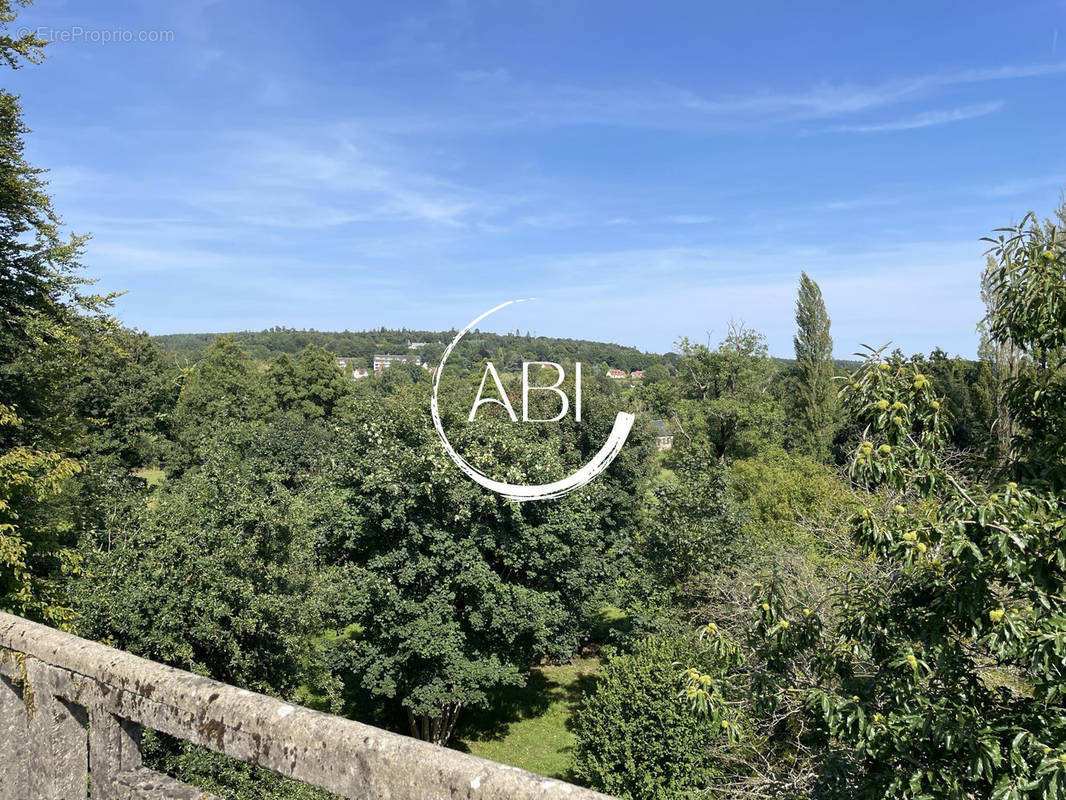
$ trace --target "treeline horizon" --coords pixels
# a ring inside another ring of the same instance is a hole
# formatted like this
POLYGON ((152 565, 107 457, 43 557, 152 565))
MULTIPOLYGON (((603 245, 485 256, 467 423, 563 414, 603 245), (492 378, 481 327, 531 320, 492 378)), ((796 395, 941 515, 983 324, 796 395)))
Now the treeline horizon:
MULTIPOLYGON (((147 334, 165 353, 194 363, 218 337, 230 337, 243 346, 253 358, 264 361, 281 354, 295 355, 309 345, 320 347, 339 358, 362 358, 368 361, 360 366, 368 367, 375 354, 410 354, 420 356, 434 366, 444 349, 458 330, 439 331, 393 328, 336 331, 274 326, 259 330, 246 329, 230 331, 147 334), (426 342, 426 347, 408 351, 408 342, 426 342)), ((613 342, 569 337, 554 337, 513 332, 502 334, 474 329, 460 342, 459 352, 485 349, 493 355, 526 348, 530 356, 550 360, 562 353, 567 361, 601 364, 628 371, 646 369, 654 363, 675 369, 684 356, 678 349, 659 353, 613 342)), ((855 358, 833 358, 834 367, 840 375, 855 369, 864 361, 858 352, 855 358)), ((970 364, 978 363, 979 359, 949 354, 935 345, 930 351, 970 364)), ((780 366, 795 363, 795 357, 770 355, 771 360, 780 366)), ((675 346, 681 348, 680 337, 675 346)))

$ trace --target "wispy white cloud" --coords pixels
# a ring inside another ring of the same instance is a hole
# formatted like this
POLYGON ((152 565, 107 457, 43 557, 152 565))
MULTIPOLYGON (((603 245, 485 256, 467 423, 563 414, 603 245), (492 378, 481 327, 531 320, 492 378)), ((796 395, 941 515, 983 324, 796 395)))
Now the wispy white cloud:
POLYGON ((771 113, 792 111, 802 116, 824 117, 870 110, 907 101, 936 88, 1041 77, 1066 73, 1066 61, 1037 64, 1005 66, 930 73, 908 78, 894 79, 874 84, 841 84, 823 83, 807 89, 789 93, 756 93, 749 96, 714 102, 691 100, 694 108, 720 112, 752 112, 771 113))
POLYGON ((323 131, 282 131, 230 135, 215 143, 217 162, 225 166, 221 181, 217 178, 207 187, 184 186, 187 202, 206 206, 230 219, 252 225, 286 228, 328 228, 364 222, 414 222, 432 225, 459 226, 492 213, 496 202, 486 192, 452 181, 412 161, 410 153, 393 148, 353 130, 328 129, 323 131))
MULTIPOLYGON (((461 87, 465 86, 463 116, 446 123, 438 114, 424 124, 451 124, 462 128, 529 125, 558 126, 587 124, 671 129, 704 126, 730 127, 777 121, 806 121, 835 118, 912 102, 949 87, 1030 79, 1066 73, 1066 61, 937 72, 867 84, 825 82, 789 91, 757 89, 742 93, 715 96, 686 87, 662 83, 640 86, 594 87, 523 82, 501 68, 468 70, 458 75, 461 87)), ((994 112, 994 103, 945 111, 931 111, 884 125, 899 125, 885 130, 923 127, 994 112)), ((417 124, 408 116, 401 123, 409 126, 417 124)))
POLYGON ((822 132, 874 133, 913 130, 978 118, 998 112, 1003 106, 1002 101, 943 110, 928 111, 900 119, 874 123, 841 125, 823 129, 822 132))
POLYGON ((224 254, 215 249, 204 249, 189 247, 179 248, 155 245, 138 237, 136 241, 130 240, 91 241, 87 248, 87 253, 94 263, 107 265, 104 271, 108 277, 125 276, 136 273, 158 271, 177 274, 198 271, 237 270, 248 262, 242 257, 224 254))

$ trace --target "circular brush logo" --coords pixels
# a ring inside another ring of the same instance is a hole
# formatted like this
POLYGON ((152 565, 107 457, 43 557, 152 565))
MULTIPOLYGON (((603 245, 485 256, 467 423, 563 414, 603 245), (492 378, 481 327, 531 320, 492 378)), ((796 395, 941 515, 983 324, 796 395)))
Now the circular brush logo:
MULTIPOLYGON (((433 422, 448 455, 467 476, 480 485, 503 496, 516 501, 542 500, 560 497, 588 483, 605 470, 619 453, 629 434, 635 419, 633 413, 617 412, 611 432, 601 448, 586 464, 565 478, 548 483, 532 485, 515 484, 494 480, 464 459, 450 443, 441 420, 438 399, 439 385, 447 359, 464 336, 484 319, 505 307, 532 299, 528 298, 505 302, 480 315, 463 328, 444 351, 434 379, 431 407, 433 422)), ((560 387, 566 376, 562 365, 549 361, 524 361, 522 365, 522 422, 559 422, 570 412, 570 400, 560 387), (556 393, 561 400, 561 412, 551 419, 529 419, 529 394, 534 391, 556 393), (558 377, 551 386, 530 386, 529 366, 554 368, 558 377)), ((486 364, 479 388, 468 418, 472 422, 480 406, 487 404, 499 405, 506 411, 512 422, 518 422, 518 417, 508 398, 493 363, 489 360, 486 364), (484 397, 486 382, 490 378, 499 397, 484 397)), ((573 408, 576 422, 581 422, 581 365, 578 361, 575 365, 573 408)))

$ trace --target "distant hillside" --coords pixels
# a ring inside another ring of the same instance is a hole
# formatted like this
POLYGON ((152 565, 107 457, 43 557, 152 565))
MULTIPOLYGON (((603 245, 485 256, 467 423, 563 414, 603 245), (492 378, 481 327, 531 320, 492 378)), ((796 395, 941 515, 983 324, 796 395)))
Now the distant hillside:
MULTIPOLYGON (((339 356, 363 361, 360 366, 368 367, 374 354, 418 352, 429 363, 438 362, 445 348, 457 331, 389 330, 328 332, 277 327, 262 331, 241 331, 228 334, 240 343, 257 359, 268 360, 281 353, 295 354, 311 343, 339 356), (409 350, 411 342, 423 346, 409 350)), ((616 344, 564 338, 536 337, 514 333, 504 335, 474 330, 463 339, 461 352, 455 356, 470 358, 484 353, 501 362, 509 360, 565 360, 607 366, 628 371, 647 368, 654 364, 673 365, 681 358, 677 353, 655 354, 616 344)), ((154 337, 164 351, 172 354, 180 361, 195 362, 206 347, 220 334, 210 333, 160 335, 154 337)))
MULTIPOLYGON (((168 334, 153 337, 165 352, 172 354, 180 363, 195 363, 202 352, 218 335, 229 335, 242 344, 254 358, 266 361, 281 353, 295 354, 312 343, 340 357, 358 359, 356 366, 368 367, 374 354, 409 353, 409 343, 424 343, 416 352, 431 364, 438 362, 445 347, 457 331, 390 330, 327 332, 276 327, 261 331, 242 331, 225 334, 211 333, 168 334)), ((671 367, 680 360, 680 355, 672 352, 661 354, 643 352, 636 348, 616 344, 565 338, 535 337, 518 333, 498 334, 474 330, 464 338, 457 360, 469 359, 483 352, 502 362, 509 357, 513 360, 567 360, 612 367, 629 371, 647 368, 655 363, 671 367)), ((838 373, 845 374, 857 368, 862 363, 856 360, 836 359, 835 364, 838 373)), ((774 357, 774 361, 784 370, 795 362, 791 359, 774 357)))

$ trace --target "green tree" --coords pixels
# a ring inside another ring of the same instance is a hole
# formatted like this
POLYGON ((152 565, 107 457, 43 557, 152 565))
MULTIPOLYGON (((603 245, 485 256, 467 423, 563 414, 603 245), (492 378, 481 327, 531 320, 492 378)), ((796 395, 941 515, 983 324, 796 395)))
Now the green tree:
POLYGON ((1031 211, 1017 226, 1002 229, 992 242, 991 259, 984 279, 988 309, 986 323, 992 344, 1002 356, 997 374, 1002 377, 1003 391, 1000 428, 1013 434, 1009 454, 1014 473, 1020 477, 1038 478, 1057 488, 1066 487, 1066 204, 1058 209, 1054 218, 1040 223, 1031 211))
POLYGON ((158 464, 166 448, 170 427, 170 416, 178 395, 178 371, 147 333, 116 327, 102 332, 87 331, 83 337, 85 348, 80 380, 73 392, 76 414, 88 421, 86 434, 79 442, 79 454, 95 463, 101 460, 113 461, 115 469, 130 470, 158 464))
POLYGON ((820 713, 827 735, 854 748, 857 784, 865 796, 1020 797, 1060 797, 1066 729, 1061 711, 1066 683, 1066 601, 1063 594, 1066 564, 1062 533, 1066 524, 1058 498, 1012 483, 986 487, 953 473, 941 455, 947 434, 942 398, 933 394, 930 381, 914 365, 874 357, 844 391, 849 408, 869 423, 870 439, 858 447, 852 469, 856 479, 888 491, 888 512, 875 510, 875 502, 856 517, 855 540, 884 565, 872 577, 852 582, 840 601, 842 646, 833 649, 832 670, 843 679, 833 691, 812 690, 808 702, 820 713))
POLYGON ((314 345, 307 345, 295 361, 284 353, 275 358, 268 370, 267 381, 277 407, 282 411, 297 413, 307 419, 329 418, 350 408, 353 395, 353 382, 337 365, 333 356, 325 350, 314 345))
POLYGON ((819 459, 826 457, 838 425, 838 408, 836 388, 833 384, 834 369, 830 323, 818 284, 803 271, 801 275, 795 317, 799 332, 793 339, 797 373, 795 405, 798 445, 801 452, 819 459))
POLYGON ((661 364, 652 364, 646 371, 645 377, 636 390, 637 395, 647 412, 659 418, 668 418, 678 397, 678 387, 671 377, 667 368, 661 364))
POLYGON ((701 651, 682 640, 651 638, 637 642, 631 653, 613 654, 601 669, 594 688, 587 694, 572 723, 576 738, 574 771, 579 779, 594 788, 628 800, 677 800, 690 797, 707 785, 715 770, 708 747, 717 735, 693 709, 687 699, 679 698, 678 663, 700 663, 701 651))
POLYGON ((647 385, 660 382, 669 381, 671 376, 668 368, 664 364, 656 363, 652 363, 645 371, 644 383, 647 385))
POLYGON ((411 362, 394 362, 391 366, 383 371, 378 381, 380 390, 389 393, 398 391, 413 384, 419 384, 429 381, 429 372, 411 362))
POLYGON ((935 391, 943 396, 952 424, 952 444, 972 457, 983 459, 994 447, 993 430, 995 418, 993 406, 983 389, 989 379, 987 363, 967 361, 959 357, 949 358, 941 348, 935 348, 926 359, 915 355, 912 360, 920 365, 932 382, 935 391))
MULTIPOLYGON (((328 711, 340 710, 339 681, 330 672, 328 646, 340 610, 353 601, 350 592, 334 593, 335 582, 315 557, 313 521, 322 516, 323 492, 312 484, 324 474, 330 451, 329 433, 325 426, 293 415, 276 415, 272 420, 222 423, 198 451, 199 463, 171 478, 146 498, 142 492, 130 518, 104 520, 104 534, 82 537, 80 552, 86 565, 74 585, 78 632, 155 660, 328 711)), ((330 795, 179 741, 146 732, 146 764, 198 787, 237 800, 327 800, 330 795)))
POLYGON ((290 411, 296 408, 301 402, 301 388, 297 380, 295 360, 287 353, 280 353, 271 360, 266 373, 266 379, 272 398, 273 406, 282 411, 290 411))
POLYGON ((117 327, 101 331, 87 330, 82 338, 84 352, 77 382, 70 395, 74 415, 84 420, 84 431, 73 444, 72 454, 85 466, 76 477, 64 483, 64 492, 48 504, 49 515, 55 524, 70 526, 70 539, 104 539, 114 531, 136 524, 148 487, 137 471, 158 468, 169 456, 173 446, 169 439, 170 417, 178 391, 178 372, 148 335, 117 327))
POLYGON ((329 418, 350 408, 350 403, 352 396, 352 380, 346 377, 338 367, 332 355, 320 347, 310 345, 301 352, 296 365, 296 377, 303 391, 302 412, 308 418, 329 418))
POLYGON ((219 336, 204 352, 203 357, 197 364, 185 370, 180 392, 173 414, 174 435, 181 448, 174 467, 183 468, 194 460, 199 449, 210 446, 220 427, 233 423, 256 421, 265 418, 269 405, 266 383, 255 363, 241 345, 230 336, 219 336))
MULTIPOLYGON (((344 623, 360 633, 339 643, 345 681, 379 698, 397 717, 404 715, 411 734, 439 743, 447 742, 462 707, 487 706, 496 687, 522 684, 536 658, 567 659, 574 654, 603 598, 604 587, 619 576, 610 554, 624 551, 633 531, 619 520, 623 503, 631 507, 636 488, 628 478, 619 486, 607 478, 551 504, 513 503, 458 475, 433 430, 424 393, 414 385, 361 399, 335 457, 342 497, 330 518, 320 555, 325 563, 350 565, 353 594, 366 600, 344 623)), ((453 442, 462 452, 478 451, 477 467, 519 482, 540 482, 566 474, 582 456, 583 443, 564 445, 560 426, 522 426, 485 417, 465 428, 457 423, 466 415, 444 405, 453 442)), ((639 474, 623 461, 607 473, 639 474)))
MULTIPOLYGON (((5 448, 0 454, 0 607, 13 612, 33 616, 64 625, 69 623, 71 613, 65 602, 65 595, 58 581, 63 572, 71 572, 76 563, 73 551, 67 547, 58 530, 51 526, 28 531, 22 523, 22 511, 60 491, 64 481, 82 469, 82 463, 52 451, 19 445, 5 448)), ((0 427, 18 429, 23 422, 9 406, 0 405, 0 427)))
POLYGON ((641 540, 641 552, 649 572, 657 576, 667 589, 682 589, 692 577, 705 571, 716 571, 734 563, 738 555, 737 541, 741 531, 741 523, 728 492, 728 472, 718 459, 683 452, 675 468, 677 481, 660 485, 654 489, 652 517, 641 540))
POLYGON ((201 464, 165 482, 143 506, 136 525, 113 530, 107 539, 84 543, 86 570, 76 587, 81 632, 146 657, 230 683, 276 695, 290 696, 306 677, 301 659, 321 623, 306 616, 314 572, 310 512, 305 498, 293 489, 286 473, 304 470, 297 460, 287 465, 278 455, 288 430, 273 431, 262 423, 232 423, 219 429, 218 438, 200 448, 201 464))
POLYGON ((991 420, 988 431, 990 443, 988 454, 991 461, 1001 467, 1014 459, 1013 445, 1019 433, 1017 423, 1008 404, 1008 391, 1018 376, 1024 360, 1021 350, 1010 340, 1007 332, 1001 330, 999 340, 989 332, 989 322, 993 313, 998 270, 996 259, 988 254, 985 271, 982 276, 981 293, 986 310, 986 315, 979 325, 980 339, 978 353, 982 370, 974 392, 991 420))
POLYGON ((770 391, 776 369, 767 352, 764 338, 756 332, 735 324, 716 350, 681 339, 679 344, 683 357, 678 369, 681 400, 676 404, 680 435, 675 437, 675 444, 709 449, 720 459, 752 456, 762 448, 780 441, 784 416, 781 406, 770 391))
POLYGON ((751 581, 761 580, 774 572, 788 575, 799 587, 825 595, 836 577, 834 567, 845 560, 844 554, 848 552, 847 519, 855 511, 855 497, 838 471, 812 459, 778 449, 767 451, 758 458, 736 460, 729 468, 729 495, 743 524, 739 547, 743 555, 743 564, 751 581))
POLYGON ((852 520, 852 534, 865 559, 840 589, 831 616, 786 601, 771 587, 749 632, 746 659, 762 665, 752 691, 770 719, 806 718, 806 731, 797 744, 817 754, 813 774, 833 797, 1062 798, 1066 765, 1066 718, 1062 715, 1066 684, 1066 543, 1066 520, 1059 498, 1013 482, 985 487, 952 470, 943 453, 949 434, 944 403, 919 365, 875 353, 844 388, 845 407, 866 426, 866 438, 855 448, 850 469, 853 480, 868 489, 867 504, 852 520))
MULTIPOLYGON (((49 501, 84 464, 73 458, 78 437, 84 433, 86 420, 78 414, 72 391, 81 376, 85 352, 83 335, 113 324, 99 313, 109 299, 84 294, 85 279, 79 276, 83 237, 65 236, 46 189, 42 170, 32 167, 24 157, 26 128, 17 96, 0 89, 0 398, 4 399, 0 411, 0 607, 64 625, 71 618, 62 590, 62 575, 75 567, 70 526, 54 520, 49 501)), ((16 15, 14 7, 27 4, 0 0, 0 58, 10 68, 41 61, 45 42, 31 32, 14 37, 7 32, 16 15)))

